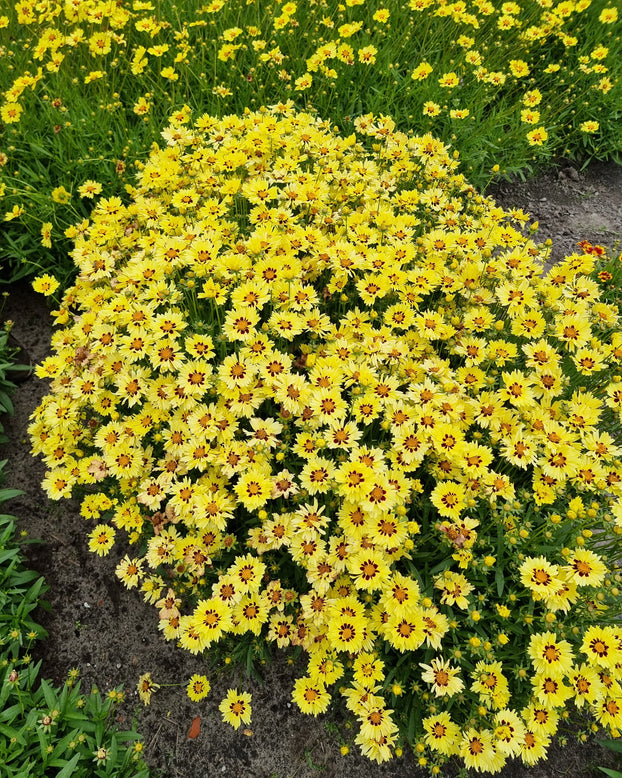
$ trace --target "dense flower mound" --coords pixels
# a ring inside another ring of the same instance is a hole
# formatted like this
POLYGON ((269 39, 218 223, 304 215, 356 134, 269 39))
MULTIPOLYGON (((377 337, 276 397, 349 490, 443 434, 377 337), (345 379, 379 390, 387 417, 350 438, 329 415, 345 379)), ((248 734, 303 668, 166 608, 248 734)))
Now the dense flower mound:
POLYGON ((37 369, 52 385, 29 427, 34 447, 49 468, 44 484, 52 499, 80 492, 92 551, 106 555, 121 532, 133 547, 116 571, 128 587, 138 586, 159 611, 162 634, 195 654, 221 645, 256 652, 266 643, 303 647, 308 667, 295 684, 292 697, 303 712, 325 712, 337 687, 361 725, 356 741, 370 758, 381 761, 408 742, 431 767, 456 754, 471 768, 496 772, 511 755, 531 764, 541 758, 571 700, 615 735, 622 722, 622 629, 614 622, 620 608, 614 557, 622 526, 620 429, 622 337, 616 304, 605 301, 594 253, 573 254, 545 275, 546 249, 523 235, 523 212, 505 212, 480 195, 456 171, 458 160, 435 138, 404 135, 385 117, 363 116, 349 138, 315 117, 283 105, 220 119, 176 113, 141 171, 128 206, 115 197, 99 200, 90 221, 73 229, 78 276, 57 313, 54 353, 37 369))

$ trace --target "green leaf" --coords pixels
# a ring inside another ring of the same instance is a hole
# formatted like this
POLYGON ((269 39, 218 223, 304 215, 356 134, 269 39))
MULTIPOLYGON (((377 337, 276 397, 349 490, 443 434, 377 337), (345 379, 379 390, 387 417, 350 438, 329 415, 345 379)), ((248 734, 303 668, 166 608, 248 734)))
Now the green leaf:
POLYGON ((0 491, 0 503, 7 501, 16 497, 21 496, 25 494, 22 490, 16 489, 4 489, 0 491))
POLYGON ((495 580, 497 588, 498 595, 501 596, 504 589, 505 578, 503 571, 500 567, 497 567, 495 574, 495 580))
POLYGON ((0 403, 5 411, 10 415, 14 415, 14 408, 10 397, 6 391, 0 390, 0 403))
POLYGON ((25 745, 26 741, 20 731, 11 727, 7 726, 3 724, 0 724, 0 732, 9 739, 15 738, 20 744, 25 745))
POLYGON ((608 768, 598 767, 599 770, 611 778, 622 778, 622 772, 615 770, 613 770, 608 768))
POLYGON ((598 740, 598 744, 610 750, 620 753, 622 753, 622 742, 615 740, 598 740))
POLYGON ((52 710, 57 707, 57 697, 53 689, 48 682, 43 679, 41 681, 41 689, 43 693, 46 703, 50 710, 52 710))
POLYGON ((76 753, 68 763, 57 773, 56 778, 70 778, 74 771, 74 769, 77 765, 80 758, 80 754, 76 753))

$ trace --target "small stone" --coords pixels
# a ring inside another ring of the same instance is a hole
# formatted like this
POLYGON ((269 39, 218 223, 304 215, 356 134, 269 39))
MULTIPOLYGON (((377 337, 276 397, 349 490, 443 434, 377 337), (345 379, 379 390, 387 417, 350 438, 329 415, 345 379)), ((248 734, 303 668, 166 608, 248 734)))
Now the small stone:
POLYGON ((573 166, 569 166, 562 169, 562 173, 568 178, 573 181, 577 182, 581 179, 578 172, 573 166))

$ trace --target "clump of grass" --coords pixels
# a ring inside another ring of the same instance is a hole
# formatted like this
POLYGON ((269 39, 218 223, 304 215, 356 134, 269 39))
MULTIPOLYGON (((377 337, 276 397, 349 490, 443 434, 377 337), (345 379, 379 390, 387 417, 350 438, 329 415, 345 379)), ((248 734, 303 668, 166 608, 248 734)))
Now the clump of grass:
MULTIPOLYGON (((115 712, 125 698, 121 688, 110 690, 104 698, 94 687, 89 695, 81 692, 78 669, 71 670, 67 681, 59 688, 40 677, 41 662, 33 663, 31 652, 34 642, 46 636, 45 631, 32 620, 31 612, 40 605, 45 589, 44 581, 35 573, 24 568, 21 552, 15 534, 15 523, 10 516, 2 515, 0 520, 0 602, 2 615, 0 619, 0 754, 4 774, 9 778, 13 776, 104 776, 146 778, 148 771, 142 759, 142 743, 138 734, 132 731, 119 731, 115 722, 115 712)), ((12 490, 0 490, 0 504, 13 496, 12 490)))
POLYGON ((622 334, 617 298, 606 300, 613 275, 586 244, 545 275, 546 247, 534 244, 525 213, 497 208, 457 173, 458 158, 434 137, 402 134, 387 117, 365 115, 345 137, 325 122, 284 103, 223 118, 177 111, 138 175, 128 206, 115 196, 99 199, 90 222, 75 229, 76 284, 60 300, 52 354, 37 370, 52 387, 33 417, 29 435, 48 468, 43 486, 53 500, 81 492, 91 551, 105 556, 116 542, 130 542, 116 575, 158 608, 162 634, 188 651, 209 656, 220 649, 251 661, 269 648, 294 646, 306 653, 307 667, 291 694, 305 713, 322 714, 338 690, 361 725, 355 740, 371 759, 385 761, 407 744, 435 771, 454 754, 468 767, 495 772, 513 755, 530 765, 542 758, 571 702, 616 736, 622 721, 618 549, 622 527, 620 447, 622 334))

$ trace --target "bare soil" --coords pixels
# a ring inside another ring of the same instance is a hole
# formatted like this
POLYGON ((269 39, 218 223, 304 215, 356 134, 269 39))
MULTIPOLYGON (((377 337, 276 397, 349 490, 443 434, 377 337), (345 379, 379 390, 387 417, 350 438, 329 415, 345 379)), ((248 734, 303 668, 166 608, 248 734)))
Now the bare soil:
MULTIPOLYGON (((300 672, 281 652, 263 671, 263 683, 247 678, 241 668, 228 675, 223 668, 211 668, 212 692, 203 702, 194 705, 186 698, 184 685, 163 688, 155 694, 149 707, 142 707, 135 690, 139 675, 148 671, 159 684, 184 682, 194 673, 206 672, 205 662, 165 642, 158 631, 156 609, 143 603, 139 593, 125 590, 113 574, 119 555, 100 559, 87 550, 85 522, 75 501, 49 502, 39 486, 45 473, 42 462, 32 457, 26 431, 29 417, 47 390, 44 382, 32 377, 20 386, 15 399, 15 416, 4 420, 10 443, 0 447, 0 459, 9 458, 6 485, 26 492, 3 508, 19 518, 19 528, 28 538, 41 540, 40 544, 23 546, 30 566, 46 578, 51 612, 38 611, 38 619, 50 636, 38 649, 45 676, 61 684, 72 666, 80 668, 84 689, 96 685, 104 691, 123 683, 129 698, 122 710, 122 726, 131 726, 132 718, 144 736, 146 761, 162 775, 172 778, 319 778, 381 778, 421 778, 428 773, 418 768, 412 753, 381 767, 365 760, 353 744, 349 756, 340 756, 341 742, 352 743, 355 734, 342 707, 316 719, 300 714, 291 701, 292 682, 300 672), (235 731, 221 721, 218 706, 228 687, 237 686, 253 693, 252 731, 235 731), (196 715, 201 717, 201 733, 193 740, 186 735, 196 715)), ((611 246, 622 240, 622 167, 611 164, 596 164, 581 173, 573 169, 550 173, 526 183, 504 183, 488 191, 504 208, 521 208, 541 223, 538 240, 553 239, 553 261, 577 250, 579 239, 611 246)), ((551 746, 549 759, 530 769, 515 761, 499 774, 507 778, 584 778, 602 776, 596 766, 616 767, 616 757, 593 741, 579 747, 575 730, 570 730, 567 747, 551 746)), ((14 321, 13 333, 29 353, 34 364, 48 354, 52 325, 44 300, 24 285, 12 286, 3 316, 14 321)), ((454 766, 446 774, 457 775, 454 766)))

